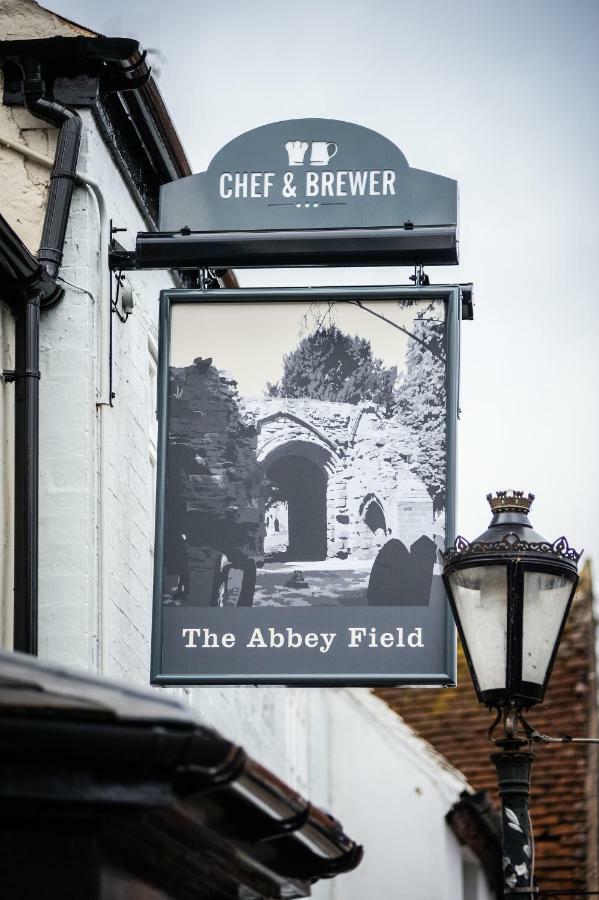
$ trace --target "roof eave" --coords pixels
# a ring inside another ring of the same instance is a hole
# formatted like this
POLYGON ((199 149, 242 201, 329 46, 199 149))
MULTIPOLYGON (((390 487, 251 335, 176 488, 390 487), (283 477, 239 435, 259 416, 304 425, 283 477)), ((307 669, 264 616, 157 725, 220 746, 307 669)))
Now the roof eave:
MULTIPOLYGON (((57 788, 64 804, 80 804, 82 781, 86 784, 85 803, 110 816, 118 805, 138 810, 136 822, 146 859, 160 836, 155 833, 158 821, 168 829, 182 859, 196 860, 200 872, 207 849, 222 856, 225 871, 240 866, 238 877, 252 870, 294 889, 301 885, 357 867, 363 850, 343 832, 341 825, 244 753, 243 749, 197 721, 191 710, 148 691, 134 690, 93 677, 72 673, 18 654, 0 653, 0 742, 6 779, 0 777, 0 793, 5 803, 46 805, 57 801, 57 788), (10 774, 12 768, 28 775, 26 785, 10 774)), ((111 833, 118 834, 120 818, 111 823, 111 833)), ((123 838, 130 824, 125 816, 123 838)))

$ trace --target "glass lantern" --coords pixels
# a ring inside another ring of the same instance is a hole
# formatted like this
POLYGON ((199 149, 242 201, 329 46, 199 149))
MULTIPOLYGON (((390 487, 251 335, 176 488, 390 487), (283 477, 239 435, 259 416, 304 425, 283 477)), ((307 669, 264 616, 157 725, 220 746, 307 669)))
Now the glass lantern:
POLYGON ((487 497, 493 513, 489 529, 472 543, 458 536, 454 546, 445 552, 443 577, 470 671, 479 700, 490 707, 500 707, 511 702, 523 709, 542 702, 565 624, 578 582, 577 564, 581 554, 570 548, 564 537, 550 544, 533 530, 528 515, 534 496, 504 491, 487 497))

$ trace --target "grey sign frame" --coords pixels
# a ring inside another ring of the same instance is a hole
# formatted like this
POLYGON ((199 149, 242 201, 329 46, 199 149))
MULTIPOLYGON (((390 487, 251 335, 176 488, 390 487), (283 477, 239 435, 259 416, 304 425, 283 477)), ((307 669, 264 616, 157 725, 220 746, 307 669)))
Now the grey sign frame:
POLYGON ((326 675, 292 672, 277 674, 185 674, 163 671, 162 660, 163 638, 163 591, 166 509, 166 475, 168 432, 168 398, 171 333, 171 311, 174 304, 332 301, 355 300, 440 300, 446 302, 447 342, 447 392, 446 397, 447 419, 446 444, 446 545, 450 546, 455 541, 457 474, 457 429, 459 392, 460 332, 462 293, 459 285, 410 286, 401 285, 299 288, 294 287, 219 289, 168 289, 160 293, 159 350, 157 389, 158 445, 153 601, 150 682, 154 685, 284 685, 321 687, 328 686, 455 686, 457 661, 456 630, 448 601, 445 608, 444 664, 438 672, 393 675, 365 673, 358 675, 354 673, 326 675))

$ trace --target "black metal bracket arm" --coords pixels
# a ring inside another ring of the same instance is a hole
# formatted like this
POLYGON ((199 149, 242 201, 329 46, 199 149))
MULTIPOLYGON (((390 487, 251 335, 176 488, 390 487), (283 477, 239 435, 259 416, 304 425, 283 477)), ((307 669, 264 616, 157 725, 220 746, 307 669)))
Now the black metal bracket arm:
POLYGON ((579 737, 574 737, 569 735, 565 735, 557 737, 547 735, 534 730, 528 736, 530 741, 537 743, 566 744, 564 743, 587 744, 599 744, 599 738, 579 737))
POLYGON ((496 708, 496 717, 488 730, 487 735, 491 742, 501 746, 507 740, 515 741, 529 744, 536 743, 567 744, 599 744, 599 737, 575 737, 570 735, 552 736, 538 731, 525 717, 522 709, 514 705, 496 708), (500 722, 503 722, 503 736, 497 740, 492 736, 500 722))
POLYGON ((109 253, 109 267, 111 271, 116 271, 129 270, 138 268, 136 264, 136 256, 135 251, 127 251, 115 241, 109 253))
MULTIPOLYGON (((180 270, 180 274, 204 272, 208 277, 228 269, 239 268, 312 267, 336 265, 407 265, 412 251, 410 242, 416 233, 426 232, 425 240, 429 242, 429 250, 423 254, 423 263, 441 264, 443 254, 449 253, 454 237, 452 226, 423 229, 408 228, 406 223, 403 228, 365 229, 327 229, 304 232, 267 231, 255 232, 193 232, 186 227, 177 232, 138 233, 135 250, 127 250, 115 240, 111 241, 108 264, 111 271, 162 269, 180 270)), ((472 320, 474 316, 473 283, 460 284, 463 320, 472 320)), ((431 285, 421 263, 409 278, 419 287, 431 285)), ((457 244, 456 253, 450 262, 457 263, 457 244)), ((204 275, 205 282, 202 286, 211 286, 204 275)))
MULTIPOLYGON (((120 270, 117 271, 111 270, 110 277, 110 282, 109 305, 110 311, 108 363, 109 365, 109 406, 112 407, 116 394, 113 387, 113 347, 114 343, 113 330, 113 316, 116 315, 121 323, 125 325, 131 313, 126 311, 121 312, 118 305, 119 303, 120 292, 123 285, 123 276, 120 270), (113 294, 113 275, 116 282, 116 289, 113 294)), ((111 235, 109 252, 112 253, 122 249, 119 244, 114 238, 114 234, 127 231, 126 228, 114 226, 111 218, 110 223, 110 235, 111 235)))
POLYGON ((289 231, 275 230, 253 231, 199 232, 184 228, 177 232, 142 232, 137 234, 135 251, 114 250, 110 255, 110 269, 211 268, 249 268, 344 265, 348 266, 413 265, 416 256, 420 265, 453 265, 458 263, 457 229, 452 224, 447 226, 363 228, 338 228, 289 231))
MULTIPOLYGON (((115 273, 116 285, 116 292, 113 297, 113 292, 112 277, 110 281, 110 303, 111 313, 116 315, 122 323, 126 323, 131 313, 125 309, 121 312, 118 306, 121 288, 124 286, 124 277, 122 274, 122 269, 119 268, 115 273)), ((127 227, 122 227, 114 226, 111 218, 110 225, 111 242, 110 242, 109 253, 124 251, 118 242, 114 238, 114 234, 127 231, 127 227)), ((111 269, 112 273, 116 270, 111 269)))

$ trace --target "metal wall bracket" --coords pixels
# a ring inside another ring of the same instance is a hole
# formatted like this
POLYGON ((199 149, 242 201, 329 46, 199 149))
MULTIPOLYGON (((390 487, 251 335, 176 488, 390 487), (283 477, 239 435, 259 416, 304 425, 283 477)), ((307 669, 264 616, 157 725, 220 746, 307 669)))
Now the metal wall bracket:
POLYGON ((338 228, 289 231, 254 231, 192 232, 188 227, 175 232, 137 233, 135 252, 115 247, 111 252, 109 262, 111 269, 212 268, 263 268, 297 266, 344 266, 415 265, 453 265, 458 263, 457 228, 448 225, 432 227, 338 228))

